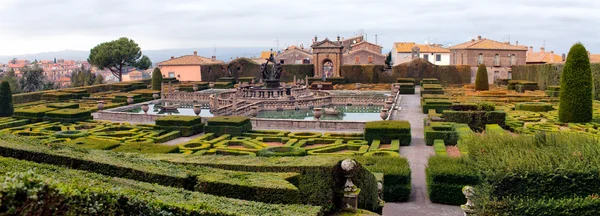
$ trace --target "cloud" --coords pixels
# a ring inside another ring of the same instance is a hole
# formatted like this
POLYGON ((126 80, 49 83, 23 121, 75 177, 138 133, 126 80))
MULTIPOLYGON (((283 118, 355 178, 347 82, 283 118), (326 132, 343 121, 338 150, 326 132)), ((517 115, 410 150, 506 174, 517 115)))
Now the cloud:
POLYGON ((433 42, 458 44, 478 35, 501 41, 509 35, 512 41, 518 40, 522 44, 538 47, 545 43, 547 49, 566 53, 572 44, 578 41, 584 42, 592 52, 600 52, 597 27, 600 23, 600 1, 590 0, 517 0, 490 1, 438 0, 408 1, 386 0, 369 1, 357 0, 339 0, 321 1, 313 0, 295 1, 273 0, 228 0, 214 1, 172 0, 168 1, 156 0, 62 0, 58 1, 38 0, 0 0, 0 55, 20 54, 70 49, 87 50, 99 43, 125 36, 136 40, 143 49, 189 48, 196 47, 275 47, 277 38, 281 47, 286 44, 309 43, 313 36, 334 38, 338 35, 347 37, 362 29, 367 33, 370 41, 374 41, 374 35, 378 34, 378 43, 389 49, 395 41, 413 41, 421 43, 428 39, 433 42))

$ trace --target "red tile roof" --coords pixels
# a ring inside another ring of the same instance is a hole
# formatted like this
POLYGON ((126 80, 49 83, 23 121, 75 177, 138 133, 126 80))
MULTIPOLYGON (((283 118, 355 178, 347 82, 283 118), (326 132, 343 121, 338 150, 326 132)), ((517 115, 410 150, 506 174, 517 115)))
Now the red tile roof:
POLYGON ((600 63, 600 54, 590 54, 590 63, 600 63))
POLYGON ((213 59, 200 56, 196 55, 186 55, 179 57, 170 59, 162 62, 160 62, 156 65, 162 65, 160 66, 169 65, 200 65, 207 64, 224 63, 223 61, 217 60, 213 60, 213 59))
POLYGON ((480 49, 501 50, 527 50, 529 49, 525 46, 513 45, 507 42, 500 42, 492 40, 485 38, 481 38, 477 39, 474 39, 470 41, 453 46, 452 46, 448 49, 480 49))
POLYGON ((438 45, 418 44, 417 44, 413 42, 396 42, 394 45, 397 53, 411 53, 414 46, 419 47, 421 53, 450 53, 449 49, 442 47, 438 45))
POLYGON ((527 52, 526 58, 526 62, 529 63, 558 63, 562 62, 562 58, 560 55, 552 53, 553 52, 527 52))

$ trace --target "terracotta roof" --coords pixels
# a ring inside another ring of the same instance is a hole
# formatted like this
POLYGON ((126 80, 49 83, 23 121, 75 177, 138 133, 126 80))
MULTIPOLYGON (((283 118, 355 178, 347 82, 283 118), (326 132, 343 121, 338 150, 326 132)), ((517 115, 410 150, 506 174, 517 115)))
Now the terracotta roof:
POLYGON ((590 63, 600 63, 600 54, 590 54, 590 63))
POLYGON ((362 41, 354 44, 349 45, 352 47, 357 46, 363 44, 368 44, 380 47, 380 48, 382 47, 377 44, 372 43, 367 41, 362 41))
POLYGON ((26 64, 18 63, 16 64, 8 64, 7 67, 10 68, 22 68, 26 66, 26 64))
POLYGON ((558 63, 562 62, 562 58, 560 55, 552 53, 553 52, 527 52, 526 58, 526 62, 529 63, 542 63, 540 62, 547 63, 558 63))
POLYGON ((450 51, 449 49, 442 47, 439 45, 418 44, 417 44, 413 42, 397 42, 393 45, 395 45, 396 51, 398 53, 411 53, 414 46, 420 47, 419 48, 421 53, 449 53, 450 51))
MULTIPOLYGON (((295 50, 300 51, 306 54, 311 55, 310 51, 306 49, 300 48, 296 46, 293 46, 293 45, 289 47, 283 51, 280 55, 281 55, 287 52, 293 51, 295 50)), ((267 57, 268 59, 268 56, 267 57)))
POLYGON ((223 63, 223 61, 217 60, 213 60, 213 59, 200 56, 196 55, 186 55, 179 57, 160 62, 156 65, 162 65, 160 66, 169 65, 199 65, 206 64, 223 63))
POLYGON ((41 60, 40 62, 43 64, 52 64, 55 62, 52 60, 41 60))
POLYGON ((273 53, 274 58, 276 55, 277 57, 277 52, 273 51, 262 51, 260 57, 262 59, 267 59, 269 58, 271 53, 273 53))
POLYGON ((368 52, 372 54, 381 56, 385 56, 385 55, 378 52, 373 51, 371 50, 363 49, 359 49, 357 50, 353 50, 349 52, 347 53, 349 54, 343 54, 346 55, 353 54, 359 52, 368 52))
POLYGON ((509 43, 505 43, 492 40, 485 38, 481 38, 477 39, 474 39, 470 41, 453 46, 452 46, 448 49, 481 49, 502 50, 527 50, 529 49, 525 46, 513 45, 509 43))
POLYGON ((64 78, 61 78, 57 81, 60 82, 71 82, 71 79, 67 77, 62 77, 64 78))

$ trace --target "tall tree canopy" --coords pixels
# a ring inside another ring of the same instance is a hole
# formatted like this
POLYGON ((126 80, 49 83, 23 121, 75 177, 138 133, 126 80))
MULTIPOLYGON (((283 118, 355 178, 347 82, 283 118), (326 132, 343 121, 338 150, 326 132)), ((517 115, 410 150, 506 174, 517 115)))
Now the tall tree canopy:
POLYGON ((122 71, 127 67, 137 67, 138 69, 147 70, 152 64, 150 60, 147 56, 143 56, 140 47, 133 40, 123 37, 113 41, 102 43, 91 49, 88 62, 102 70, 103 69, 107 69, 111 71, 114 76, 118 78, 120 83, 122 80, 122 71))
POLYGON ((385 64, 389 67, 391 67, 392 55, 391 50, 386 57, 385 62, 385 64))
POLYGON ((590 122, 593 117, 593 78, 588 53, 586 49, 580 42, 572 46, 568 54, 560 80, 561 84, 560 92, 559 111, 559 121, 566 123, 575 123, 590 122))
POLYGON ((72 72, 71 77, 71 87, 77 87, 93 85, 95 81, 96 77, 96 75, 92 73, 90 69, 85 69, 82 65, 82 67, 77 69, 72 72))
POLYGON ((45 80, 45 76, 41 67, 37 66, 27 66, 21 70, 22 76, 19 80, 19 85, 21 89, 25 92, 32 92, 44 90, 48 87, 47 86, 45 80))
POLYGON ((9 83, 11 90, 12 93, 21 93, 22 91, 18 86, 18 79, 16 76, 14 69, 13 70, 12 68, 7 71, 1 74, 0 75, 0 82, 2 81, 6 81, 9 83))

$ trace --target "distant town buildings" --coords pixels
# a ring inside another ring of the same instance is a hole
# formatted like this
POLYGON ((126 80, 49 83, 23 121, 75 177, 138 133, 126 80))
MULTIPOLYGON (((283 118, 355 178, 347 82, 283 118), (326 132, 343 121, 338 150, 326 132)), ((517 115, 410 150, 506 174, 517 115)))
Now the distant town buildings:
POLYGON ((176 78, 181 81, 198 81, 202 80, 201 73, 201 65, 211 64, 224 63, 223 61, 217 60, 215 56, 209 58, 198 56, 197 51, 193 51, 193 55, 186 55, 176 58, 173 56, 169 59, 165 61, 157 63, 157 67, 160 68, 163 76, 164 77, 176 78))
POLYGON ((436 65, 450 65, 450 50, 446 48, 439 44, 417 44, 413 42, 395 42, 393 48, 391 52, 392 56, 392 64, 393 66, 407 62, 420 58, 424 59, 436 65))
POLYGON ((499 42, 478 36, 476 39, 453 46, 449 47, 450 51, 450 61, 452 65, 470 65, 472 69, 471 68, 472 79, 475 75, 478 65, 485 64, 487 68, 489 83, 493 83, 497 79, 503 79, 510 78, 511 66, 521 65, 525 65, 528 47, 519 45, 517 41, 514 45, 509 42, 499 42))
POLYGON ((563 63, 567 57, 563 54, 562 56, 554 53, 554 51, 546 52, 544 47, 540 47, 540 51, 538 52, 534 52, 532 46, 530 46, 529 49, 526 54, 526 64, 544 64, 559 63, 563 63))

